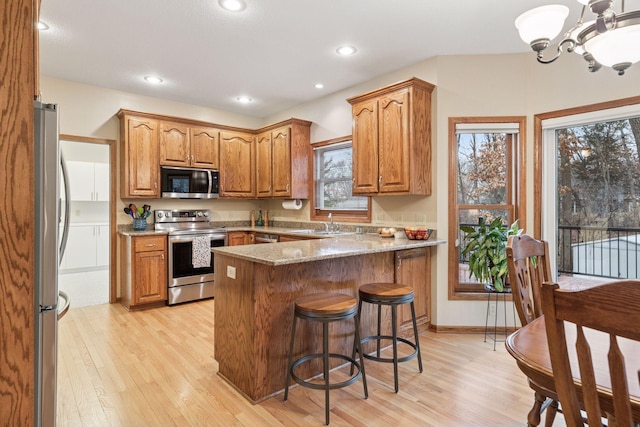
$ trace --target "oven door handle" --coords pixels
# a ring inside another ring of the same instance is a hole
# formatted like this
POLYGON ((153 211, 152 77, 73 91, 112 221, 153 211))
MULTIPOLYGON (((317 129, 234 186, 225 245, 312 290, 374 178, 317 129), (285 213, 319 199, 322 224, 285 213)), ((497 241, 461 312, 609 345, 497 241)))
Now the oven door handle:
MULTIPOLYGON (((191 243, 194 241, 194 237, 184 237, 170 236, 169 238, 169 242, 172 243, 191 243)), ((210 239, 210 241, 219 240, 225 240, 225 236, 223 235, 212 235, 207 237, 211 238, 210 239)))

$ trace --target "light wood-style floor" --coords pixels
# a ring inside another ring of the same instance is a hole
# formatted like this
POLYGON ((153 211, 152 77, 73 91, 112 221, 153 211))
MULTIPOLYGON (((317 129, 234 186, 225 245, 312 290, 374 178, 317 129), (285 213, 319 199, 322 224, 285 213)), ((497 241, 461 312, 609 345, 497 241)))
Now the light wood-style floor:
MULTIPOLYGON (((256 405, 250 404, 218 375, 213 352, 215 300, 129 313, 117 303, 72 309, 59 323, 58 426, 291 426, 324 424, 324 392, 300 387, 291 388, 288 402, 283 402, 281 394, 256 405)), ((415 360, 400 364, 400 393, 394 394, 392 365, 368 361, 366 368, 370 398, 364 401, 361 381, 346 388, 331 391, 331 426, 525 426, 527 413, 533 401, 533 392, 528 388, 526 379, 500 342, 494 352, 492 342, 484 343, 481 335, 429 333, 420 336, 425 370, 420 374, 415 360)), ((564 420, 559 413, 554 426, 564 426, 564 420)))

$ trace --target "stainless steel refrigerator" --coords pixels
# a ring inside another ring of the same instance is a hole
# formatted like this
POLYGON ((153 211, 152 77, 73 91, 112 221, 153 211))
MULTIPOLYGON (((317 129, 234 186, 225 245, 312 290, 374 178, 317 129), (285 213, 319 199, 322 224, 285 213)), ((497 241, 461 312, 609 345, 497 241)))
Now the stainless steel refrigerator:
POLYGON ((58 270, 60 251, 64 249, 64 239, 59 238, 59 224, 61 213, 59 190, 61 162, 58 138, 58 112, 57 105, 34 101, 34 123, 35 199, 34 214, 35 236, 35 293, 34 309, 35 323, 35 413, 36 426, 55 426, 56 418, 56 400, 57 378, 56 360, 57 355, 58 301, 58 270))

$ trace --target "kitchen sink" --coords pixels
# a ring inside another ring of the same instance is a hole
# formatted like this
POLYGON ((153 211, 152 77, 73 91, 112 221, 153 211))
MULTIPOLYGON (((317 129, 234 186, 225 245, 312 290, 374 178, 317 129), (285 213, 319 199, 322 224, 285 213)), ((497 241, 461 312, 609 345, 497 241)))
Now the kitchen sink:
POLYGON ((316 230, 310 229, 297 229, 293 230, 287 230, 292 233, 303 234, 315 234, 316 232, 316 230))
POLYGON ((321 235, 342 235, 355 234, 355 232, 345 231, 314 231, 314 234, 321 235))

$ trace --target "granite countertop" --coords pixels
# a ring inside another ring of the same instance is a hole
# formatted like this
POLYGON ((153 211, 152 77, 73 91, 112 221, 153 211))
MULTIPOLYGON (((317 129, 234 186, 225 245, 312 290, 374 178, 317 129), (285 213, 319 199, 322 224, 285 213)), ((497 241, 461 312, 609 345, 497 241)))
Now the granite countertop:
MULTIPOLYGON (((288 242, 220 247, 211 249, 215 254, 226 255, 250 261, 274 266, 306 262, 374 253, 385 252, 432 246, 447 243, 443 240, 409 240, 405 238, 384 238, 376 234, 340 234, 342 235, 321 236, 324 238, 288 242)), ((293 233, 289 230, 283 232, 300 236, 316 236, 308 234, 293 233)), ((276 228, 267 228, 276 234, 276 228)))

